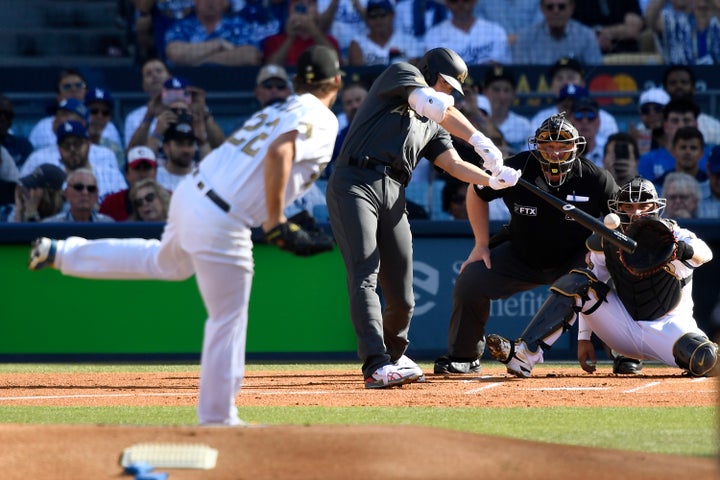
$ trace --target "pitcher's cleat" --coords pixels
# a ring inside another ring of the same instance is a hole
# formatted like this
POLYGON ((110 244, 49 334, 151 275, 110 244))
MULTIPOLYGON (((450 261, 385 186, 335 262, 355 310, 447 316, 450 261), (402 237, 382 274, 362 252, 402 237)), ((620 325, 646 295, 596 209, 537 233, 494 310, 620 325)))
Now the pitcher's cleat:
POLYGON ((489 352, 493 358, 505 364, 508 372, 520 378, 530 378, 533 365, 528 357, 526 344, 521 340, 517 342, 510 340, 498 335, 493 334, 487 336, 486 343, 489 352))
POLYGON ((32 242, 30 256, 28 263, 28 268, 34 271, 42 269, 53 265, 55 258, 57 247, 57 240, 45 237, 41 237, 32 242))

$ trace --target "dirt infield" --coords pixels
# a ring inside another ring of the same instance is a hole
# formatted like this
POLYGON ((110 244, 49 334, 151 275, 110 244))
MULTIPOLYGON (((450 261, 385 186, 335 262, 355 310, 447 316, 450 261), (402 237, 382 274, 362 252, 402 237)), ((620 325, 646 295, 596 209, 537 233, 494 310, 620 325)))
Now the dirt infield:
MULTIPOLYGON (((220 450, 218 466, 210 471, 171 470, 170 479, 329 479, 382 478, 401 479, 528 478, 645 479, 720 478, 718 460, 528 442, 431 428, 388 426, 254 426, 244 428, 70 426, 0 425, 0 466, 4 478, 72 479, 122 478, 117 456, 125 447, 138 442, 204 442, 220 450)), ((238 399, 238 406, 365 406, 522 407, 551 406, 717 406, 719 383, 712 379, 694 379, 683 376, 678 369, 646 367, 644 376, 624 377, 613 375, 608 364, 593 375, 583 374, 579 369, 544 366, 535 370, 533 378, 522 380, 508 376, 501 367, 492 365, 475 377, 427 375, 427 382, 389 390, 364 390, 358 371, 252 371, 247 374, 245 385, 238 399)), ((125 405, 194 406, 197 398, 198 373, 104 373, 0 374, 0 405, 120 406, 125 405)))

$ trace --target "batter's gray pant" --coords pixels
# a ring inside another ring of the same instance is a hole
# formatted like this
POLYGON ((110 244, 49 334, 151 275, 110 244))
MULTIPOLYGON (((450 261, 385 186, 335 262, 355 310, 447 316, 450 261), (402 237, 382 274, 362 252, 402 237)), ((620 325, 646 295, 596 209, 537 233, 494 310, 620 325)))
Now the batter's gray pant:
POLYGON ((395 180, 373 170, 339 166, 332 173, 327 189, 327 203, 331 227, 345 263, 350 306, 350 315, 357 337, 359 358, 363 361, 362 370, 366 379, 378 368, 397 360, 403 355, 408 345, 408 332, 414 307, 412 257, 412 237, 406 213, 405 188, 395 180), (379 283, 385 305, 383 311, 377 289, 379 283))

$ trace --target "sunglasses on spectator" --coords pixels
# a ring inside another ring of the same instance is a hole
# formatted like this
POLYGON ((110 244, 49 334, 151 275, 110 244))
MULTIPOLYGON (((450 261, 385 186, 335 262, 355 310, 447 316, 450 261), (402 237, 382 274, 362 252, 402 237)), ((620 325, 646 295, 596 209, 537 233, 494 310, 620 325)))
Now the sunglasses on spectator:
POLYGON ((88 193, 93 194, 91 193, 95 193, 99 190, 98 189, 97 185, 87 185, 80 183, 76 183, 70 186, 77 192, 81 192, 86 189, 88 193))
POLYGON ((390 13, 384 10, 378 10, 370 13, 367 16, 369 19, 384 18, 388 16, 389 14, 390 13))
POLYGON ((642 105, 641 104, 640 110, 641 114, 646 115, 650 114, 651 113, 658 113, 662 112, 663 108, 663 106, 659 104, 653 103, 647 103, 642 105))
POLYGON ((274 80, 270 79, 262 82, 261 83, 262 88, 269 90, 273 89, 274 88, 280 90, 286 89, 287 87, 287 82, 280 80, 274 80))
POLYGON ((597 117, 597 113, 593 111, 578 111, 580 112, 575 112, 574 111, 573 116, 576 120, 580 121, 583 119, 588 119, 586 120, 592 121, 596 119, 597 117))
POLYGON ((134 204, 137 208, 141 207, 146 203, 152 203, 156 198, 156 193, 152 192, 150 193, 149 193, 143 197, 138 198, 134 199, 134 204))
POLYGON ((12 120, 14 117, 14 112, 9 110, 0 110, 0 117, 4 117, 12 120))
POLYGON ((567 3, 548 3, 542 7, 549 11, 554 11, 556 10, 561 12, 566 10, 566 9, 568 5, 567 3))
POLYGON ((111 113, 109 109, 93 108, 92 108, 90 109, 89 110, 90 114, 94 115, 98 115, 99 114, 105 117, 110 117, 111 113))
POLYGON ((71 83, 65 83, 60 86, 63 91, 69 91, 75 89, 79 90, 82 89, 86 88, 86 84, 83 82, 73 82, 71 83))
POLYGON ((458 3, 462 1, 464 3, 469 3, 473 1, 474 0, 447 0, 447 3, 449 3, 453 4, 458 3))

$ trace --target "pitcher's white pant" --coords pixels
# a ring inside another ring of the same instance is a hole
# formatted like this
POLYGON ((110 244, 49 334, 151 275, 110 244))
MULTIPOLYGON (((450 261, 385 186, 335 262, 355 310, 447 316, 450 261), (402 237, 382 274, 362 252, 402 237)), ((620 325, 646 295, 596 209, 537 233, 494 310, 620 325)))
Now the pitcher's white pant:
POLYGON ((241 387, 244 375, 248 308, 253 272, 251 231, 219 208, 199 191, 195 183, 189 179, 180 184, 173 194, 167 223, 161 240, 129 239, 113 239, 91 240, 75 237, 59 242, 55 265, 63 274, 87 278, 184 280, 194 273, 208 316, 205 325, 201 361, 198 411, 198 423, 236 425, 242 423, 238 417, 234 399, 241 387))
MULTIPOLYGON (((600 339, 616 352, 629 357, 644 360, 658 360, 670 366, 677 366, 673 354, 673 346, 678 339, 687 333, 694 332, 705 336, 693 317, 692 302, 686 298, 682 299, 678 306, 667 314, 655 320, 649 321, 636 321, 631 317, 614 291, 610 291, 607 296, 607 303, 603 303, 593 314, 581 314, 588 325, 597 335, 600 339)), ((596 300, 591 291, 592 301, 585 305, 592 305, 596 300)), ((690 290, 690 284, 687 284, 683 295, 690 290)))

